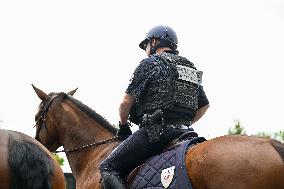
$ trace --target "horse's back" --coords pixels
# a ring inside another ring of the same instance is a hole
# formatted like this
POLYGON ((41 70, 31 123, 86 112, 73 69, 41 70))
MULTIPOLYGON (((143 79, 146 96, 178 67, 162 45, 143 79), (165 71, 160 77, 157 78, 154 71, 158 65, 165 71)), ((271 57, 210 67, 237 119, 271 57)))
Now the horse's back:
POLYGON ((25 188, 34 189, 38 188, 45 189, 65 189, 65 182, 64 175, 58 163, 52 156, 49 151, 34 139, 31 137, 19 132, 3 130, 0 130, 1 140, 1 154, 7 154, 4 157, 1 155, 1 163, 3 167, 5 167, 9 174, 9 177, 4 180, 0 178, 2 180, 8 182, 8 185, 2 187, 2 183, 0 188, 6 189, 9 184, 11 186, 8 188, 15 189, 19 188, 23 189, 25 188), (4 160, 5 164, 2 164, 4 160))
POLYGON ((195 189, 207 188, 208 189, 250 189, 265 189, 269 188, 274 189, 284 189, 284 165, 283 161, 278 153, 271 144, 271 140, 256 137, 234 136, 224 136, 222 137, 216 138, 197 145, 187 152, 186 159, 187 168, 189 176, 195 189))

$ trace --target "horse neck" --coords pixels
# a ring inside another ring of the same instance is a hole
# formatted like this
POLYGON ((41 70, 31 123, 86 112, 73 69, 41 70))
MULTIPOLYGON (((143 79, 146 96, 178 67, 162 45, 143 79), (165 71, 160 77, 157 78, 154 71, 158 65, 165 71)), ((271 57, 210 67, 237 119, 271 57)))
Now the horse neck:
MULTIPOLYGON (((54 122, 56 122, 60 124, 58 131, 59 139, 61 143, 65 150, 68 150, 84 146, 90 144, 108 139, 115 135, 105 127, 97 122, 95 119, 90 117, 84 112, 77 107, 69 100, 64 100, 66 101, 61 102, 62 112, 56 112, 56 113, 60 119, 54 122)), ((99 163, 107 154, 111 152, 114 147, 118 145, 119 144, 116 142, 105 144, 99 146, 86 148, 68 153, 65 153, 75 178, 82 174, 87 168, 92 163, 92 167, 96 167, 94 174, 98 174, 99 170, 99 163)))

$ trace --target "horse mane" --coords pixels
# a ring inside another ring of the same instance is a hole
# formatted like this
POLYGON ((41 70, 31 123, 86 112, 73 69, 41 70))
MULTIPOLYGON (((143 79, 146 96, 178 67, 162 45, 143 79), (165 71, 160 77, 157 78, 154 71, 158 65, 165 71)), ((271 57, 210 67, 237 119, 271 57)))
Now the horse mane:
MULTIPOLYGON (((116 128, 111 124, 103 117, 94 110, 93 110, 89 107, 73 97, 65 94, 66 93, 63 93, 66 99, 70 100, 72 103, 82 111, 85 113, 91 118, 95 120, 109 131, 113 134, 117 134, 116 133, 118 129, 116 128)), ((52 93, 50 94, 55 94, 53 93, 52 93)))
POLYGON ((8 148, 9 152, 8 163, 11 169, 11 177, 12 179, 10 189, 16 189, 20 188, 23 189, 51 189, 51 184, 50 177, 53 173, 53 163, 50 157, 38 146, 34 142, 23 139, 21 137, 18 133, 12 132, 9 136, 8 148))
POLYGON ((271 144, 278 153, 284 162, 284 144, 279 141, 275 140, 276 139, 271 139, 270 142, 271 144))

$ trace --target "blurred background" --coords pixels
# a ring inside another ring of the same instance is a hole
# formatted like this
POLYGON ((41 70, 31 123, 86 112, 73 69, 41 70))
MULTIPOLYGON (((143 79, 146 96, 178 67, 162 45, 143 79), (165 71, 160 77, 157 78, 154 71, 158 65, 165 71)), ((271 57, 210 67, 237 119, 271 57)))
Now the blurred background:
MULTIPOLYGON (((114 124, 118 124, 118 107, 134 70, 141 60, 146 57, 145 52, 139 49, 138 45, 152 27, 162 24, 171 26, 178 34, 180 55, 184 56, 194 63, 198 69, 203 71, 203 85, 211 106, 205 116, 192 127, 201 135, 209 139, 227 134, 238 124, 245 130, 245 134, 250 135, 264 133, 272 136, 283 129, 282 111, 284 91, 283 87, 284 39, 284 0, 222 0, 178 1, 160 0, 152 1, 148 0, 140 1, 123 0, 119 1, 76 1, 72 0, 48 1, 29 0, 25 1, 13 1, 0 1, 0 84, 1 88, 0 109, 0 125, 2 129, 16 130, 34 137, 35 133, 34 123, 34 117, 40 101, 31 87, 31 83, 46 92, 67 92, 79 87, 74 97, 90 107, 114 124)), ((71 172, 67 160, 63 166, 64 172, 71 172)), ((59 155, 65 159, 64 153, 59 155)))

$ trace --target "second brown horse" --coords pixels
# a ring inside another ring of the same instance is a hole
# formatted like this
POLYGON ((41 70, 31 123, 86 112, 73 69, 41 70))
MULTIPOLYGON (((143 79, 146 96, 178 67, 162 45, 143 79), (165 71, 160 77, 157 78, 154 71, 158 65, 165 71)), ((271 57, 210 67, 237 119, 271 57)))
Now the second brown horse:
POLYGON ((0 189, 65 189, 65 180, 64 175, 60 167, 59 163, 55 160, 50 152, 41 144, 33 138, 23 133, 18 132, 9 130, 0 129, 0 189))

